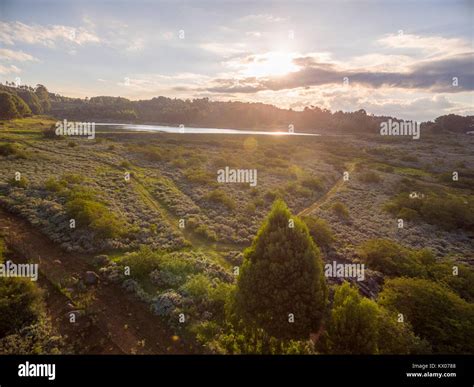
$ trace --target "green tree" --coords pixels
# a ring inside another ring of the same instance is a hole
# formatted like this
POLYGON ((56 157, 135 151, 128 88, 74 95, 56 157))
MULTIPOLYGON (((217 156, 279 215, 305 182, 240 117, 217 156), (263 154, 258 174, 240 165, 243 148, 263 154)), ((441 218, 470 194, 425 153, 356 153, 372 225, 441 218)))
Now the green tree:
POLYGON ((239 277, 233 307, 236 316, 244 322, 246 326, 263 329, 271 336, 284 339, 308 338, 309 334, 318 330, 325 310, 327 291, 319 250, 311 238, 305 224, 299 218, 293 218, 285 203, 279 200, 274 203, 271 211, 250 247, 244 253, 244 260, 239 277))
POLYGON ((415 336, 408 322, 399 322, 397 313, 385 309, 372 300, 361 296, 356 286, 351 286, 348 282, 344 283, 336 288, 333 305, 328 323, 327 334, 324 340, 325 350, 331 353, 342 354, 395 354, 430 353, 430 347, 428 343, 415 336))
POLYGON ((441 353, 474 353, 474 305, 465 301, 447 287, 428 280, 417 278, 395 278, 386 281, 383 291, 379 295, 379 303, 388 309, 397 311, 403 314, 404 318, 412 325, 415 334, 431 343, 434 352, 441 353))
POLYGON ((0 92, 0 119, 7 119, 20 118, 26 115, 31 114, 31 110, 29 108, 23 100, 17 96, 7 92, 0 92))
POLYGON ((46 87, 40 84, 38 84, 35 89, 35 93, 39 100, 41 104, 42 110, 45 112, 49 112, 51 108, 50 98, 49 97, 49 93, 46 87))
POLYGON ((356 287, 351 287, 348 281, 336 288, 333 305, 331 312, 331 317, 328 324, 329 346, 330 353, 345 354, 373 354, 377 352, 377 343, 378 335, 377 328, 379 311, 376 303, 368 299, 361 296, 356 287))

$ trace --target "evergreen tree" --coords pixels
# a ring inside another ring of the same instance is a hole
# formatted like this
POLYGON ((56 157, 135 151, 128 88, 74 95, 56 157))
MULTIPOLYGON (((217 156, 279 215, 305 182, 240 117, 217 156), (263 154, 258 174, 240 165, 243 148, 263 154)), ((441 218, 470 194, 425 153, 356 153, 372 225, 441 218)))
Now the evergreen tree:
POLYGON ((233 308, 234 313, 246 327, 263 329, 271 336, 283 339, 301 339, 308 338, 309 334, 318 330, 324 313, 327 297, 327 290, 319 250, 310 236, 306 225, 299 218, 293 218, 285 203, 279 199, 274 204, 272 209, 253 242, 252 246, 245 251, 243 263, 238 281, 233 308))

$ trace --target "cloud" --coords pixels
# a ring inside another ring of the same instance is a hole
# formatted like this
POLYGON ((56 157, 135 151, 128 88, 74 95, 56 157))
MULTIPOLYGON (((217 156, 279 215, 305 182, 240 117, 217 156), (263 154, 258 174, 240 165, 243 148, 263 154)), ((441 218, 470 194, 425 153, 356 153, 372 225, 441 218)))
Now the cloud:
POLYGON ((338 64, 332 63, 319 62, 316 58, 309 56, 294 58, 293 62, 301 68, 297 71, 290 72, 286 75, 238 78, 216 79, 211 87, 206 91, 220 93, 255 93, 267 90, 275 91, 289 89, 335 84, 342 84, 345 78, 352 85, 358 85, 375 89, 385 87, 408 89, 417 89, 428 90, 432 92, 444 92, 453 93, 474 90, 474 53, 464 53, 437 60, 424 60, 411 63, 403 72, 382 71, 378 70, 349 69, 338 64), (456 77, 457 85, 453 83, 456 77))
POLYGON ((19 74, 21 71, 22 70, 13 65, 4 65, 0 64, 0 74, 4 75, 13 74, 19 74))
POLYGON ((99 43, 100 39, 94 32, 90 31, 83 27, 78 28, 62 25, 47 25, 47 26, 36 24, 29 25, 17 21, 15 22, 0 22, 0 42, 7 45, 13 45, 17 42, 42 45, 51 48, 55 47, 57 42, 65 42, 80 45, 91 43, 99 43))
POLYGON ((470 52, 472 51, 472 46, 465 40, 457 38, 446 38, 439 36, 423 36, 411 34, 405 34, 391 34, 377 40, 377 43, 385 47, 396 49, 400 49, 421 50, 421 53, 425 55, 425 57, 442 57, 470 52))
POLYGON ((1 60, 6 61, 14 61, 18 62, 31 61, 38 61, 38 59, 29 54, 26 53, 22 51, 16 51, 8 49, 0 48, 0 56, 1 60))
POLYGON ((274 23, 281 22, 286 20, 285 18, 276 16, 269 14, 251 14, 240 18, 238 21, 246 23, 252 22, 253 23, 264 23, 262 22, 270 23, 274 23))

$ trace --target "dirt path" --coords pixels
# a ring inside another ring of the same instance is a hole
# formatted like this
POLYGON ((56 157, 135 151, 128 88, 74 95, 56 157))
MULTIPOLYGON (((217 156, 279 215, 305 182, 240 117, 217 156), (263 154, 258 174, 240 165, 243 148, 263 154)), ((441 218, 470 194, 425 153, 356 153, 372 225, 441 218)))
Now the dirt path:
MULTIPOLYGON (((296 215, 300 217, 308 216, 315 210, 325 203, 341 188, 344 183, 343 176, 331 187, 332 188, 328 191, 320 198, 310 206, 306 208, 296 215)), ((346 169, 349 174, 354 171, 355 165, 356 167, 356 162, 352 162, 347 165, 347 169, 346 169)))
MULTIPOLYGON (((137 301, 135 297, 126 293, 120 286, 102 281, 89 289, 94 297, 87 309, 92 317, 85 324, 88 329, 84 332, 84 323, 75 325, 69 322, 68 316, 71 309, 67 309, 68 298, 58 285, 73 276, 80 279, 87 270, 97 270, 86 261, 88 257, 65 252, 25 221, 0 209, 0 229, 5 237, 8 247, 18 259, 39 263, 40 275, 40 285, 47 290, 47 306, 55 327, 62 334, 68 335, 72 340, 83 340, 83 353, 168 354, 186 353, 190 350, 158 317, 153 316, 146 305, 137 301)), ((78 322, 86 317, 78 317, 78 322)))

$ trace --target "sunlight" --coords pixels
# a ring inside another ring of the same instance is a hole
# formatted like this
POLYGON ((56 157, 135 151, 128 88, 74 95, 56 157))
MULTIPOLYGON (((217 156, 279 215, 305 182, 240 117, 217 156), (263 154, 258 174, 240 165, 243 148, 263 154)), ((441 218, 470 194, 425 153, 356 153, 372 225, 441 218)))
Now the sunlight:
POLYGON ((243 65, 242 75, 250 77, 256 77, 273 76, 284 75, 288 73, 297 71, 301 68, 293 63, 294 54, 285 52, 270 52, 265 54, 253 56, 251 61, 243 65))

